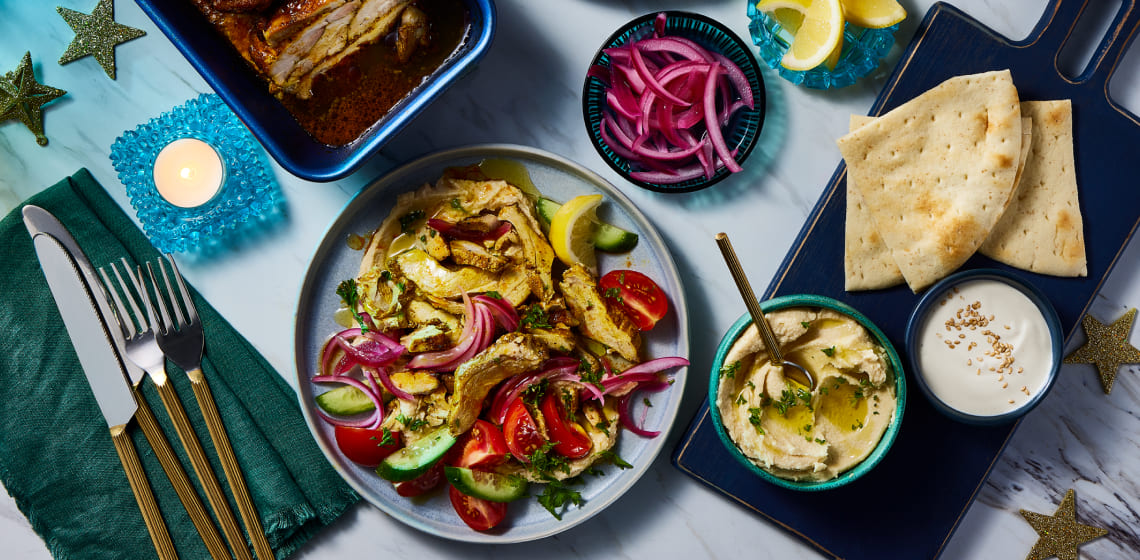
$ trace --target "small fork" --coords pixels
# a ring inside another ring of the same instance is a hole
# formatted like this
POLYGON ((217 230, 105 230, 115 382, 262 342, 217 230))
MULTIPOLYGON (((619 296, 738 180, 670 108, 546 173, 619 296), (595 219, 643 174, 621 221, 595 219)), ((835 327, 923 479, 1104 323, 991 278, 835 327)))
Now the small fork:
MULTIPOLYGON (((217 479, 165 370, 165 358, 156 336, 157 329, 154 308, 147 290, 139 281, 140 267, 137 277, 124 257, 122 263, 129 282, 125 281, 117 266, 113 262, 110 267, 117 281, 118 291, 103 267, 98 270, 115 304, 119 324, 124 336, 124 350, 130 360, 148 373, 155 385, 183 446, 190 458, 192 467, 203 488, 236 557, 240 560, 252 560, 244 538, 217 479), (131 288, 146 306, 145 318, 131 288), (130 304, 129 312, 123 300, 130 304), (135 318, 139 324, 139 329, 135 325, 135 318)), ((223 546, 220 551, 216 550, 218 543, 202 535, 213 557, 228 558, 229 554, 223 546)), ((141 398, 141 393, 136 386, 135 391, 141 398)))
POLYGON ((191 382, 197 401, 218 454, 244 524, 253 544, 258 560, 274 560, 275 556, 265 536, 258 513, 253 503, 213 397, 201 368, 201 363, 204 350, 204 329, 194 303, 172 256, 168 254, 165 259, 160 257, 158 263, 167 296, 177 322, 172 321, 153 268, 148 261, 147 267, 161 316, 161 324, 155 329, 157 342, 166 356, 186 372, 191 382), (166 259, 170 261, 173 276, 187 314, 183 314, 165 266, 166 259))

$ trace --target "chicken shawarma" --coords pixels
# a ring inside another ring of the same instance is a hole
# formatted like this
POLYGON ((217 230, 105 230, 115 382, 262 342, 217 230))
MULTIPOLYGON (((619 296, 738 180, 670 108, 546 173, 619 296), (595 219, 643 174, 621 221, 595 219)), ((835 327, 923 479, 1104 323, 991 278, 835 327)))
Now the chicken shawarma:
POLYGON ((460 0, 192 0, 198 8, 256 72, 264 78, 271 93, 278 97, 311 135, 328 145, 342 145, 352 141, 413 89, 454 51, 463 33, 465 15, 460 0))
MULTIPOLYGON (((363 249, 359 273, 338 286, 348 327, 325 343, 314 382, 330 389, 317 396, 318 414, 334 425, 339 449, 348 459, 371 467, 395 485, 400 496, 412 496, 432 490, 446 477, 450 500, 460 518, 476 531, 490 529, 506 518, 507 502, 526 496, 528 483, 545 484, 537 501, 559 519, 567 506, 583 501, 567 480, 585 473, 597 474, 600 462, 629 467, 613 452, 623 427, 642 437, 654 437, 629 414, 633 394, 668 389, 668 372, 689 363, 679 356, 643 361, 640 332, 623 302, 619 287, 603 289, 594 273, 578 263, 567 267, 556 257, 533 200, 509 182, 481 177, 471 167, 447 172, 439 181, 401 195, 363 249)), ((666 298, 655 283, 639 273, 623 271, 651 283, 661 301, 666 298)))

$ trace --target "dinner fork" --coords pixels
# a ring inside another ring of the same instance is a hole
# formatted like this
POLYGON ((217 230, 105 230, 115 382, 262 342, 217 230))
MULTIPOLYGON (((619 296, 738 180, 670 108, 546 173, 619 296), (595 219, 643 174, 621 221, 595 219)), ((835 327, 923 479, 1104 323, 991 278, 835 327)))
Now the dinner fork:
POLYGON ((223 469, 238 506, 239 512, 253 543, 255 552, 259 560, 274 560, 275 556, 265 536, 258 513, 251 498, 242 473, 234 455, 231 443, 202 370, 201 363, 204 350, 204 332, 202 323, 182 277, 172 256, 168 254, 165 259, 160 256, 158 263, 169 305, 177 322, 172 321, 171 315, 150 262, 146 263, 161 318, 160 328, 156 328, 156 337, 158 344, 167 357, 185 371, 190 379, 197 401, 205 419, 209 433, 222 463, 223 469), (184 315, 166 270, 165 261, 170 261, 172 273, 186 311, 184 315))
MULTIPOLYGON (((128 281, 124 279, 118 268, 113 262, 110 266, 120 289, 116 290, 105 269, 101 266, 99 271, 115 303, 121 330, 124 336, 124 350, 130 360, 148 373, 155 385, 185 450, 190 458, 192 467, 203 488, 234 554, 240 560, 252 560, 244 538, 217 479, 165 370, 164 356, 156 338, 157 329, 154 308, 147 290, 140 282, 141 267, 137 276, 124 258, 122 262, 128 281), (142 301, 147 311, 145 317, 132 291, 132 287, 142 301), (129 312, 123 300, 130 304, 129 312), (140 326, 136 328, 134 317, 140 326)), ((207 541, 212 556, 217 553, 216 546, 207 541)), ((220 558, 225 558, 229 556, 223 547, 220 558)), ((136 387, 136 393, 141 394, 136 387)))

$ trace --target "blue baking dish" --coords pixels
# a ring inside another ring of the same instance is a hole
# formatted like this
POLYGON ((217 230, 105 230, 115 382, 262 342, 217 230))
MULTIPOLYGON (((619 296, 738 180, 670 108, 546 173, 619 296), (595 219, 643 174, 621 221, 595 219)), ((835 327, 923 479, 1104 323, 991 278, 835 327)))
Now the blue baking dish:
POLYGON ((479 60, 489 48, 494 34, 496 17, 493 0, 462 0, 468 13, 466 33, 453 54, 420 85, 356 139, 342 146, 331 146, 318 142, 307 133, 280 102, 269 93, 267 84, 252 70, 236 51, 210 24, 190 0, 135 0, 138 4, 242 121, 276 161, 290 173, 310 181, 333 181, 352 173, 479 60))

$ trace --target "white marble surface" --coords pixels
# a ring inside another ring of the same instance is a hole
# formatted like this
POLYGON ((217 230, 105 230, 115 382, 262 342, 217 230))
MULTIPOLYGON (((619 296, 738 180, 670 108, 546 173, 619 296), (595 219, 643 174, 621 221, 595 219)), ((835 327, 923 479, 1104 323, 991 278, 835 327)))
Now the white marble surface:
MULTIPOLYGON (((393 165, 434 149, 481 142, 506 142, 538 146, 585 164, 618 185, 645 211, 674 249, 692 314, 692 377, 679 418, 666 449, 670 450, 703 398, 705 373, 720 335, 743 310, 712 240, 721 229, 733 235, 754 285, 765 286, 840 158, 832 140, 845 132, 848 113, 865 114, 902 49, 898 47, 873 77, 843 91, 819 92, 796 88, 767 72, 770 114, 761 144, 740 174, 705 192, 675 196, 656 195, 622 182, 590 147, 580 118, 581 79, 596 48, 616 27, 635 16, 661 8, 687 9, 710 15, 747 37, 745 2, 724 0, 498 0, 499 27, 493 46, 476 71, 450 90, 358 173, 331 185, 307 183, 275 169, 289 206, 289 223, 238 252, 187 267, 186 275, 287 379, 292 377, 291 326, 295 298, 310 255, 326 227, 353 193, 393 165), (246 271, 272 268, 278 280, 253 301, 239 287, 246 271)), ((1067 488, 1077 488, 1078 514, 1084 522, 1108 528, 1111 535, 1082 547, 1083 559, 1135 558, 1140 542, 1140 366, 1121 370, 1113 394, 1105 397, 1090 366, 1065 366, 1055 392, 1021 425, 942 558, 1024 558, 1037 536, 1017 513, 1019 508, 1051 513, 1067 488)), ((53 8, 58 4, 89 13, 95 0, 0 1, 0 70, 12 70, 25 50, 31 50, 40 81, 71 92, 45 111, 49 147, 37 147, 30 133, 16 123, 0 123, 0 210, 5 211, 80 167, 87 167, 119 203, 129 208, 107 156, 115 136, 209 88, 140 10, 128 0, 118 2, 117 20, 147 30, 147 36, 117 48, 118 80, 110 81, 90 57, 63 67, 55 63, 73 35, 53 8)), ((674 470, 666 453, 628 494, 596 518, 558 536, 535 543, 490 548, 449 542, 408 529, 367 504, 359 505, 294 556, 311 560, 392 554, 410 558, 456 557, 819 558, 812 548, 674 470)), ((955 4, 1007 36, 1024 38, 1042 12, 1046 0, 959 0, 955 4)), ((1104 288, 1092 312, 1103 320, 1112 320, 1128 307, 1140 306, 1140 243, 1134 241, 1104 288)), ((0 558, 48 558, 48 551, 8 496, 0 496, 0 558)), ((1113 95, 1135 111, 1140 109, 1140 55, 1133 49, 1110 87, 1113 95)), ((931 1, 902 0, 912 15, 898 35, 906 43, 931 1)), ((1131 343, 1140 346, 1140 329, 1134 330, 1131 343)), ((883 549, 884 559, 898 555, 883 549)))

